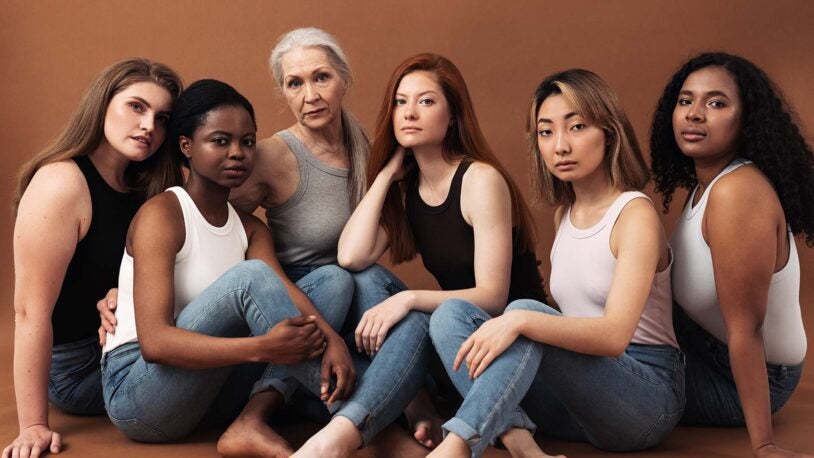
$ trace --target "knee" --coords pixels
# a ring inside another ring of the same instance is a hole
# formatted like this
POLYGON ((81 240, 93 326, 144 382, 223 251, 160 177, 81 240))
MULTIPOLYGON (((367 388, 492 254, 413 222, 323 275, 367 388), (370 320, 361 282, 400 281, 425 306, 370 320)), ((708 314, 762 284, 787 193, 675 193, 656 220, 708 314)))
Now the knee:
POLYGON ((279 278, 272 268, 260 260, 254 259, 240 262, 230 269, 227 274, 233 276, 238 280, 246 282, 247 286, 255 286, 269 284, 276 284, 280 283, 279 278))
POLYGON ((351 297, 354 289, 354 280, 352 275, 344 269, 336 265, 326 265, 317 269, 320 273, 321 282, 329 289, 342 297, 351 297))
POLYGON ((441 303, 433 313, 430 318, 429 330, 431 338, 434 342, 442 341, 449 335, 452 330, 461 325, 465 325, 466 318, 469 314, 466 312, 475 306, 464 300, 460 299, 448 299, 441 303))
POLYGON ((554 315, 560 315, 560 312, 545 304, 532 299, 520 299, 512 302, 506 307, 505 312, 508 312, 514 310, 519 310, 539 312, 554 315))
POLYGON ((352 273, 352 277, 356 288, 361 291, 376 288, 385 288, 391 295, 407 289, 405 285, 392 273, 387 269, 377 264, 375 264, 361 271, 352 273))

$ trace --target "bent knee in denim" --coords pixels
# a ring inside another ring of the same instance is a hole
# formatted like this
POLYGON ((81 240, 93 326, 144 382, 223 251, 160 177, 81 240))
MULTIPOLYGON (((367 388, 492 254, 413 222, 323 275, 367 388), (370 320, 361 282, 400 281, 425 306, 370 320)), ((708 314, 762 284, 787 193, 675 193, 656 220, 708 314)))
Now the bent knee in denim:
POLYGON ((561 313, 548 305, 532 299, 519 299, 512 302, 506 307, 505 312, 508 312, 514 310, 522 310, 539 312, 554 315, 561 315, 561 313))

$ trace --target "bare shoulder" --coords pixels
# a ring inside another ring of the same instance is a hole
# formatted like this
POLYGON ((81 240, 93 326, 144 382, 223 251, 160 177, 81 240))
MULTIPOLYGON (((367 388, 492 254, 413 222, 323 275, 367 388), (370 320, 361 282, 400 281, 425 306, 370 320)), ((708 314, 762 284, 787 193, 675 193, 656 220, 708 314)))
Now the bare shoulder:
POLYGON ((464 194, 481 194, 487 192, 498 190, 503 190, 508 191, 508 184, 502 175, 497 169, 490 165, 485 163, 476 161, 472 163, 464 174, 462 184, 464 194))
POLYGON ((616 223, 616 228, 621 229, 623 234, 639 233, 644 230, 661 230, 661 221, 658 212, 650 200, 642 197, 638 197, 633 199, 625 205, 620 213, 616 223))
POLYGON ((287 144, 279 135, 275 134, 258 142, 257 147, 258 159, 265 161, 272 162, 291 157, 293 160, 293 154, 287 144))
POLYGON ((31 192, 36 193, 46 192, 54 199, 68 201, 83 197, 90 198, 88 186, 84 176, 75 162, 71 160, 66 160, 47 164, 36 171, 25 193, 27 194, 31 192))
POLYGON ((74 161, 66 160, 45 165, 37 170, 21 198, 17 213, 17 221, 26 221, 26 224, 38 224, 44 221, 43 218, 48 218, 53 221, 59 221, 66 227, 76 225, 72 229, 79 227, 81 232, 89 226, 92 213, 90 193, 87 183, 81 171, 74 161))
POLYGON ((147 200, 140 208, 131 222, 129 238, 143 235, 152 238, 163 238, 166 234, 172 239, 180 237, 182 242, 185 232, 185 228, 182 208, 177 196, 173 192, 165 191, 147 200))
POLYGON ((771 183, 765 175, 754 165, 744 165, 720 178, 710 190, 708 207, 716 211, 727 209, 740 212, 744 211, 753 216, 756 211, 775 211, 780 210, 780 203, 776 193, 771 183))

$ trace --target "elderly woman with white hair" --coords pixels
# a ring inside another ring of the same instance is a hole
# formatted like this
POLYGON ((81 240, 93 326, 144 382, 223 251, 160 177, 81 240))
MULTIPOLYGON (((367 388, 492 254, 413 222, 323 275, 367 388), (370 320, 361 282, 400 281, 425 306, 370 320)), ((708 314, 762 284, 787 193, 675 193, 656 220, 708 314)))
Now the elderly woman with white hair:
MULTIPOLYGON (((254 171, 244 184, 231 192, 230 201, 237 208, 252 213, 259 205, 265 209, 278 257, 288 277, 306 292, 309 287, 308 276, 323 267, 337 265, 337 243, 343 227, 367 189, 366 173, 370 144, 362 126, 342 103, 353 81, 347 58, 334 37, 318 28, 301 28, 290 31, 281 37, 272 51, 269 61, 273 76, 296 121, 292 126, 258 142, 254 171)), ((262 411, 243 412, 240 417, 244 422, 236 421, 220 440, 218 450, 225 455, 244 455, 260 447, 268 451, 290 452, 290 446, 264 423, 269 414, 290 400, 299 384, 281 369, 278 374, 279 382, 273 384, 277 389, 261 394, 267 398, 262 411)), ((365 311, 406 288, 396 276, 378 264, 353 273, 355 289, 347 326, 352 332, 365 311)), ((437 414, 429 406, 428 397, 423 390, 407 412, 417 440, 428 447, 440 438, 437 414)), ((356 354, 354 359, 358 368, 363 371, 370 362, 366 357, 356 354)), ((355 382, 337 375, 334 381, 337 386, 355 382)), ((339 399, 329 398, 329 408, 339 399)))

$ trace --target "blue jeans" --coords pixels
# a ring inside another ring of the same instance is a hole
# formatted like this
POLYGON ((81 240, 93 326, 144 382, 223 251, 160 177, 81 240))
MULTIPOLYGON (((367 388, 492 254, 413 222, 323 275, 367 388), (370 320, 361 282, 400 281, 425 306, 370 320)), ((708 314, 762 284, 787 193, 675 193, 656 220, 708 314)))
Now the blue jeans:
MULTIPOLYGON (((468 442, 473 456, 479 456, 491 441, 512 427, 534 430, 534 420, 546 434, 570 440, 586 441, 601 449, 612 451, 630 451, 650 447, 662 441, 679 420, 683 409, 683 356, 678 349, 665 346, 630 345, 620 357, 604 357, 581 354, 520 337, 489 366, 474 382, 469 380, 466 369, 452 372, 451 367, 460 345, 490 317, 487 313, 466 301, 450 300, 443 303, 432 316, 430 330, 432 340, 452 380, 465 398, 455 417, 443 425, 445 431, 454 433, 468 442)), ((505 310, 528 310, 555 315, 560 313, 537 301, 524 299, 513 302, 505 310)))
MULTIPOLYGON (((288 276, 311 300, 323 316, 335 330, 340 331, 347 314, 354 292, 354 282, 350 273, 335 265, 327 265, 319 267, 308 267, 300 271, 293 271, 294 277, 288 276), (343 304, 340 308, 343 312, 340 316, 335 313, 336 304, 343 304), (326 312, 333 317, 325 316, 326 312)), ((300 385, 296 378, 290 376, 285 366, 269 366, 252 390, 252 394, 274 388, 282 394, 287 403, 290 403, 294 394, 300 385)), ((290 268, 284 268, 285 273, 289 276, 290 268)))
POLYGON ((395 326, 390 330, 379 352, 371 359, 355 350, 354 330, 364 313, 391 296, 406 289, 402 282, 385 268, 375 265, 361 271, 352 273, 355 284, 354 297, 346 325, 346 340, 356 363, 358 382, 355 393, 334 413, 350 420, 360 432, 364 443, 368 443, 372 438, 396 419, 413 399, 423 384, 427 369, 427 362, 431 353, 431 348, 428 332, 430 315, 412 310, 395 326))
MULTIPOLYGON (((686 387, 687 403, 681 422, 685 424, 724 426, 741 426, 745 424, 741 403, 730 365, 728 347, 689 318, 677 303, 673 305, 673 321, 678 343, 687 355, 686 376, 686 387)), ((771 412, 776 413, 788 401, 800 381, 803 364, 789 365, 766 363, 769 385, 771 412)))
POLYGON ((105 413, 105 408, 102 393, 101 373, 100 369, 101 347, 97 337, 90 338, 54 346, 52 350, 52 355, 48 386, 48 395, 49 401, 62 411, 73 415, 96 415, 105 413))
MULTIPOLYGON (((102 378, 105 403, 109 416, 116 427, 132 439, 145 442, 164 442, 176 440, 190 433, 202 420, 218 397, 234 368, 227 367, 198 370, 190 370, 145 362, 141 356, 138 342, 123 345, 106 354, 102 361, 102 378)), ((241 337, 264 334, 282 320, 300 315, 276 274, 263 262, 255 260, 242 262, 229 270, 182 310, 176 320, 176 326, 206 335, 222 337, 241 337)), ((342 291, 341 285, 350 285, 350 279, 343 270, 330 267, 321 271, 310 296, 322 315, 335 329, 340 327, 347 312, 350 295, 318 294, 324 284, 326 291, 342 291)), ((289 367, 290 373, 313 392, 319 393, 321 360, 313 359, 289 367)), ((273 378, 257 383, 254 391, 274 387, 273 378)))

